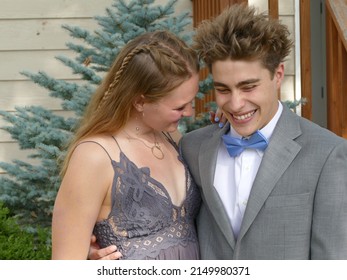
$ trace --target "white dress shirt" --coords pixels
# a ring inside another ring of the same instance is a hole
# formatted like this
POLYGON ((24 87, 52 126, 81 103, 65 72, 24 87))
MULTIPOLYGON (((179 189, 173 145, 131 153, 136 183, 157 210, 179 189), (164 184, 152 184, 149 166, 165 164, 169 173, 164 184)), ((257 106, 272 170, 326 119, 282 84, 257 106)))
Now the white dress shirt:
MULTIPOLYGON (((259 168, 264 152, 259 150, 249 149, 245 149, 238 157, 231 157, 228 152, 222 140, 219 146, 214 180, 214 185, 223 203, 228 216, 236 239, 238 237, 242 221, 252 187, 255 178, 259 168)), ((282 105, 279 101, 279 106, 275 115, 269 123, 259 131, 269 140, 275 127, 283 109, 282 105)), ((234 129, 230 125, 230 135, 234 137, 243 138, 236 133, 234 129)))

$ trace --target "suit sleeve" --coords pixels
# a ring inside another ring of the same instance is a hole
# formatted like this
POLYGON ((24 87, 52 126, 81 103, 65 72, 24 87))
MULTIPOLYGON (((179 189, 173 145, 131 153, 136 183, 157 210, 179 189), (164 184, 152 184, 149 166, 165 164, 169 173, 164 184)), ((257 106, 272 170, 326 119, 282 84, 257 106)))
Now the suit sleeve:
POLYGON ((311 259, 347 259, 347 141, 343 141, 332 150, 327 158, 320 175, 316 191, 314 205, 312 223, 311 248, 311 259))

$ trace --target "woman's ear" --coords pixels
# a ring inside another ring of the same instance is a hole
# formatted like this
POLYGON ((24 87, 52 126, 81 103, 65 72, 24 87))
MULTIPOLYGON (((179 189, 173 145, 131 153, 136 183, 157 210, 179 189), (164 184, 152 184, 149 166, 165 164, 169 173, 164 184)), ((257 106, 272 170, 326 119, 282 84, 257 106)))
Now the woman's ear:
POLYGON ((134 100, 133 105, 135 109, 139 112, 143 112, 144 108, 145 101, 145 97, 142 95, 139 96, 134 100))

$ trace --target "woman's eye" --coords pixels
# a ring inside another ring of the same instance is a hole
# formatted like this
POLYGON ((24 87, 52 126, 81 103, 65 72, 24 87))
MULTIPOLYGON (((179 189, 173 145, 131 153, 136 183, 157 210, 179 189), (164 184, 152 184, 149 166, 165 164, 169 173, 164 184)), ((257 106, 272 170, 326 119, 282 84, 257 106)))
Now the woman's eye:
POLYGON ((185 106, 181 107, 175 109, 176 111, 180 111, 184 110, 185 106))

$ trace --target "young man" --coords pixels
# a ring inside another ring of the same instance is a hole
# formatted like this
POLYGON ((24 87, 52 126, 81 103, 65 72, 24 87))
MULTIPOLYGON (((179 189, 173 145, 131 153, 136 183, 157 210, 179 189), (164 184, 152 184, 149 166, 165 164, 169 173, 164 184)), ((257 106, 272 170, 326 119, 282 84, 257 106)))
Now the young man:
MULTIPOLYGON (((284 61, 290 51, 292 45, 287 28, 277 21, 268 19, 265 15, 257 14, 254 8, 241 5, 233 5, 214 20, 203 23, 198 27, 195 39, 195 47, 201 58, 209 68, 213 76, 217 104, 229 122, 222 130, 216 124, 194 131, 184 136, 181 142, 182 153, 203 196, 203 202, 197 222, 201 259, 347 259, 347 141, 303 118, 296 115, 278 100, 278 94, 284 75, 284 61)), ((99 251, 99 256, 107 255, 105 251, 99 251)))
POLYGON ((203 23, 197 30, 195 47, 213 75, 216 101, 230 124, 221 129, 214 125, 191 132, 182 139, 181 145, 183 156, 187 161, 196 183, 201 187, 204 201, 197 221, 201 255, 202 259, 347 259, 347 141, 305 119, 298 116, 278 101, 278 94, 284 75, 284 67, 283 62, 290 51, 291 45, 287 28, 279 22, 257 13, 254 8, 242 6, 232 6, 212 21, 203 23))

